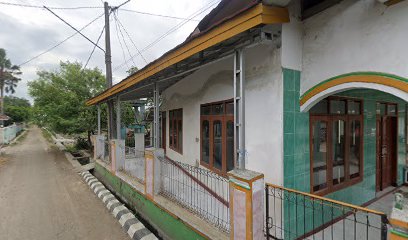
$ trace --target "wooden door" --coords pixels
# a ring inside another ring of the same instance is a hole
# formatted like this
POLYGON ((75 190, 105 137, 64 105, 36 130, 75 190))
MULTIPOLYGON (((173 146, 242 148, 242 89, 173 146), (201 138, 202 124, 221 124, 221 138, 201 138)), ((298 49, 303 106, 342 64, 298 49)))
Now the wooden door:
POLYGON ((381 182, 382 176, 381 168, 382 164, 381 159, 382 136, 382 117, 379 115, 377 115, 376 124, 376 191, 381 191, 382 189, 381 185, 382 186, 381 182))
POLYGON ((397 157, 396 152, 397 142, 396 144, 397 136, 397 117, 385 116, 378 119, 377 117, 377 183, 376 190, 382 190, 389 186, 394 185, 396 181, 396 173, 397 157))

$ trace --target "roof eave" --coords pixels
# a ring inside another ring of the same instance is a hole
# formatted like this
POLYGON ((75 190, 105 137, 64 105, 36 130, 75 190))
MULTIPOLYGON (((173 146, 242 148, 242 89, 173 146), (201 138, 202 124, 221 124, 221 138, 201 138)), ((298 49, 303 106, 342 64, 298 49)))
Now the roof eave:
POLYGON ((86 103, 88 106, 97 104, 102 102, 130 87, 159 72, 197 53, 226 40, 238 34, 260 25, 283 23, 289 22, 289 14, 286 8, 267 6, 260 3, 255 6, 224 22, 214 28, 187 42, 177 47, 144 68, 117 84, 106 90, 100 94, 90 99, 86 103))

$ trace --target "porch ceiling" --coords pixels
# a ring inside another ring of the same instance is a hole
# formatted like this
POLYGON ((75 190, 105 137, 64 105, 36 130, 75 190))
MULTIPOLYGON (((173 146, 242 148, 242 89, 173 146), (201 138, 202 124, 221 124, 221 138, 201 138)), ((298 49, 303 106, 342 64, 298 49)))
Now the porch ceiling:
POLYGON ((190 37, 183 43, 153 62, 149 64, 139 71, 98 95, 88 100, 86 105, 94 105, 120 95, 122 101, 152 96, 154 82, 158 82, 160 91, 162 91, 206 64, 229 55, 233 52, 235 48, 251 44, 266 36, 262 31, 262 25, 289 22, 289 18, 287 9, 283 8, 267 6, 260 3, 252 7, 243 11, 237 15, 230 18, 199 34, 195 37, 190 37))

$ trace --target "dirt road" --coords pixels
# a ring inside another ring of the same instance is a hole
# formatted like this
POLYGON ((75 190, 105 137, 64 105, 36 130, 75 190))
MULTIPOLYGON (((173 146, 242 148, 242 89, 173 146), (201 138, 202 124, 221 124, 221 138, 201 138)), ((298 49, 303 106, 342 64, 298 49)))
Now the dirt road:
POLYGON ((31 239, 45 240, 98 239, 129 239, 128 235, 124 232, 119 224, 104 206, 102 202, 93 194, 86 184, 82 182, 80 176, 74 172, 71 164, 67 161, 62 153, 49 146, 43 137, 40 128, 31 128, 23 141, 10 147, 0 160, 0 239, 8 240, 31 239))

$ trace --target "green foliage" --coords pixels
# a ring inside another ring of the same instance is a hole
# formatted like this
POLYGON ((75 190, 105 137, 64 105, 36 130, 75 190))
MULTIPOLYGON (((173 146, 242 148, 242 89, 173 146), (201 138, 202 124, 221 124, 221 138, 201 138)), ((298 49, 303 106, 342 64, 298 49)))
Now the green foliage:
POLYGON ((26 99, 13 96, 5 96, 4 99, 4 104, 6 105, 10 105, 20 107, 31 107, 30 101, 26 99))
POLYGON ((16 76, 21 74, 19 67, 15 65, 12 65, 11 61, 7 58, 6 51, 2 48, 0 48, 0 80, 1 96, 3 96, 3 92, 5 89, 6 93, 14 93, 15 91, 15 87, 17 86, 17 82, 21 80, 21 79, 16 76))
POLYGON ((80 150, 84 149, 88 149, 90 148, 89 141, 88 143, 87 139, 81 137, 77 137, 79 138, 76 138, 75 149, 80 150))
POLYGON ((43 128, 40 130, 42 130, 42 134, 45 139, 49 142, 52 142, 52 137, 51 133, 47 130, 43 128))
POLYGON ((105 86, 105 79, 99 69, 88 69, 82 70, 82 65, 79 63, 61 62, 58 70, 53 72, 41 71, 37 73, 38 79, 29 83, 29 94, 33 97, 34 101, 33 117, 38 124, 42 126, 49 126, 52 130, 60 133, 69 134, 80 133, 94 130, 96 127, 97 108, 94 106, 89 107, 84 104, 88 99, 104 90, 105 86))
MULTIPOLYGON (((41 71, 37 73, 38 79, 29 83, 29 94, 34 98, 34 106, 32 112, 33 118, 38 125, 48 127, 57 133, 70 134, 93 133, 97 128, 97 106, 86 106, 86 101, 104 90, 106 85, 105 78, 99 69, 82 69, 81 63, 61 62, 58 70, 52 72, 46 71, 41 71)), ((122 103, 122 122, 126 124, 133 123, 135 118, 130 104, 122 103)), ((101 104, 101 122, 102 128, 107 128, 107 121, 106 104, 101 104)))
POLYGON ((138 67, 134 66, 131 66, 126 72, 129 76, 135 73, 139 70, 138 67))
POLYGON ((4 99, 4 108, 5 114, 11 118, 9 122, 26 122, 30 120, 31 116, 31 105, 29 101, 27 99, 10 96, 6 96, 4 99))
POLYGON ((75 145, 67 145, 66 147, 65 145, 65 150, 68 152, 72 153, 76 153, 78 150, 75 145))

